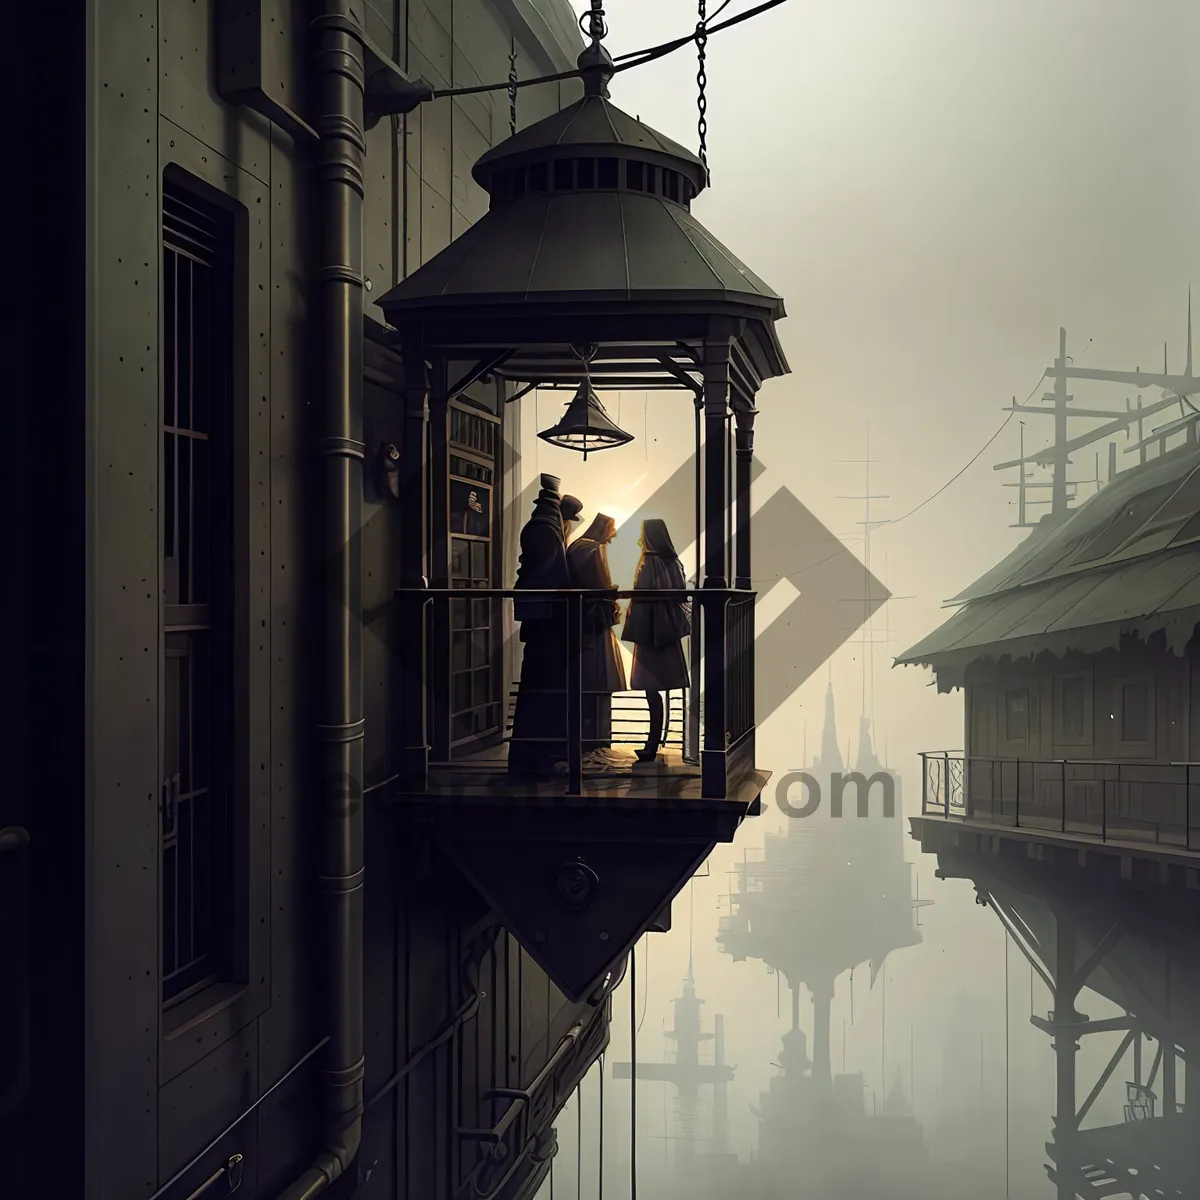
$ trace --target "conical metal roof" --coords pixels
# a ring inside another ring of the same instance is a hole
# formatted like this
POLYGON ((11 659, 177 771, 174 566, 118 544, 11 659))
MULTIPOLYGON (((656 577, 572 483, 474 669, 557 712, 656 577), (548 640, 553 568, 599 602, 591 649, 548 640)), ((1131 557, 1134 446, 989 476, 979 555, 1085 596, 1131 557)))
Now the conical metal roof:
POLYGON ((478 184, 491 193, 493 179, 501 171, 523 163, 590 156, 641 160, 676 170, 691 182, 694 195, 706 186, 706 171, 700 159, 689 150, 623 111, 603 95, 585 95, 579 101, 520 131, 484 154, 473 167, 473 176, 478 184))
POLYGON ((684 339, 702 338, 708 317, 746 322, 739 336, 761 381, 789 370, 773 325, 785 315, 783 300, 692 217, 689 204, 707 182, 705 166, 695 154, 616 107, 607 96, 607 83, 616 70, 600 40, 604 36, 603 13, 594 1, 590 17, 593 42, 578 58, 585 95, 572 105, 515 134, 479 158, 472 174, 492 197, 488 214, 377 301, 395 329, 436 326, 441 345, 463 345, 488 333, 511 346, 535 342, 649 341, 674 346, 684 339), (601 326, 611 332, 608 338, 593 333, 601 326), (549 322, 561 336, 546 337, 549 322))
POLYGON ((692 217, 683 206, 657 196, 625 191, 569 191, 534 195, 495 207, 444 249, 378 301, 394 325, 406 309, 538 301, 583 302, 653 300, 670 303, 737 300, 764 310, 763 316, 775 321, 785 316, 783 300, 692 217))

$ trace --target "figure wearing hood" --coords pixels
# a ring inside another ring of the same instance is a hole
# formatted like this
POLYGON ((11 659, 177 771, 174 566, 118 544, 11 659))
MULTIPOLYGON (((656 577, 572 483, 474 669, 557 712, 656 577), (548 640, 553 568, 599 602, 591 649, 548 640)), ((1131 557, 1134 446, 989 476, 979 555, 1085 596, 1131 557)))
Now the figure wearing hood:
MULTIPOLYGON (((612 744, 612 694, 627 690, 625 671, 614 629, 620 618, 620 607, 615 598, 586 601, 582 609, 582 649, 581 678, 582 688, 581 721, 583 748, 593 758, 605 759, 612 744)), ((567 557, 571 588, 596 591, 616 591, 608 565, 607 546, 615 538, 617 530, 615 520, 599 513, 584 533, 568 546, 567 557)))
MULTIPOLYGON (((656 757, 664 735, 664 707, 661 693, 689 687, 688 666, 682 643, 690 633, 690 612, 688 602, 675 599, 657 600, 645 597, 631 599, 621 639, 633 645, 632 689, 645 691, 650 714, 650 734, 645 748, 637 753, 640 760, 651 763, 656 757)), ((664 521, 650 518, 643 523, 639 544, 642 551, 633 582, 634 592, 685 590, 687 586, 686 577, 664 521)))
MULTIPOLYGON (((520 639, 524 645, 509 753, 509 771, 520 774, 560 773, 566 761, 565 697, 566 693, 566 604, 545 597, 515 600, 513 613, 520 626, 520 639)), ((566 538, 570 525, 577 519, 582 507, 574 497, 560 495, 560 480, 548 474, 541 476, 541 489, 535 501, 533 513, 520 533, 521 550, 515 588, 533 590, 562 589, 571 585, 566 558, 566 538)))

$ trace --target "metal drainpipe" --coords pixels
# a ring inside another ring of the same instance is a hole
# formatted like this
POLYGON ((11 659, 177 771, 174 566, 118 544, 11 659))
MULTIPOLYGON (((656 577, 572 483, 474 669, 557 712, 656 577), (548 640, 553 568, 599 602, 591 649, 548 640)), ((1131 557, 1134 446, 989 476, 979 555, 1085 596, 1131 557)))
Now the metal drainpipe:
POLYGON ((365 155, 363 31, 351 15, 349 0, 313 0, 319 145, 317 171, 320 219, 318 282, 323 430, 318 445, 324 476, 324 666, 317 733, 322 758, 320 782, 319 881, 328 929, 324 961, 327 1032, 330 1038, 322 1080, 325 1097, 325 1142, 309 1169, 284 1192, 280 1200, 307 1200, 322 1193, 350 1168, 360 1148, 364 1094, 363 977, 363 749, 361 588, 362 440, 362 230, 365 155))

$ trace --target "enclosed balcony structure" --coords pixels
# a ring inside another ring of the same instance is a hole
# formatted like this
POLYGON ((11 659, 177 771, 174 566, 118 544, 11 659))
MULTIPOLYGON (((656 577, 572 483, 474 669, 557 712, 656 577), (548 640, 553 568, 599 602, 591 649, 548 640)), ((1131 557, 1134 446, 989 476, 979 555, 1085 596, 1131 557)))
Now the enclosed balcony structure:
POLYGON ((755 766, 750 490, 755 395, 763 382, 788 371, 774 325, 784 314, 782 300, 695 221, 689 206, 706 184, 706 168, 693 154, 616 108, 606 93, 614 68, 594 12, 591 44, 580 57, 584 98, 490 150, 475 165, 474 178, 491 195, 490 211, 474 225, 380 300, 404 374, 405 434, 390 467, 398 508, 405 579, 392 612, 402 766, 389 799, 431 825, 440 844, 568 997, 583 997, 660 915, 718 842, 730 841, 743 817, 756 811, 766 775, 755 766), (687 743, 650 770, 636 769, 616 730, 607 765, 589 768, 582 724, 581 615, 589 601, 629 599, 631 592, 515 591, 499 570, 494 537, 504 500, 499 450, 506 413, 536 387, 578 388, 582 381, 592 388, 684 393, 695 424, 699 464, 696 499, 697 587, 655 596, 693 604, 687 743), (537 784, 514 780, 507 770, 507 680, 502 645, 512 602, 518 596, 560 606, 568 615, 565 684, 566 772, 537 784), (475 404, 466 393, 490 382, 493 401, 475 404))

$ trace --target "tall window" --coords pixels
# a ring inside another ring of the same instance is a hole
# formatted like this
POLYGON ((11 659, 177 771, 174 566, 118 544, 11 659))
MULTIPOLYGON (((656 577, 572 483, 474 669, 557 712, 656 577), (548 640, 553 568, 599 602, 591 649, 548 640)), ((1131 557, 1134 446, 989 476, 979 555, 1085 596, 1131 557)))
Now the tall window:
POLYGON ((1149 687, 1145 682, 1135 681, 1121 684, 1120 701, 1120 737, 1123 742, 1136 744, 1147 743, 1150 739, 1151 724, 1149 694, 1149 687))
MULTIPOLYGON (((454 405, 450 409, 449 512, 451 587, 456 588, 488 588, 493 583, 493 507, 499 425, 495 417, 454 405)), ((497 603, 485 600, 453 600, 451 616, 451 739, 455 746, 499 733, 501 725, 500 695, 502 683, 498 650, 500 642, 497 603)))
POLYGON ((231 452, 233 372, 234 226, 232 215, 172 181, 163 180, 163 386, 161 496, 161 569, 164 634, 163 773, 161 805, 162 995, 164 1006, 179 1002, 227 975, 230 969, 232 868, 231 773, 232 714, 231 643, 231 452))
POLYGON ((1063 675, 1057 678, 1059 723, 1058 736, 1064 743, 1079 744, 1090 741, 1090 731, 1088 727, 1088 676, 1082 674, 1063 675))
POLYGON ((1029 694, 1027 688, 1008 689, 1005 695, 1005 739, 1010 742, 1023 741, 1027 738, 1029 726, 1029 694))

